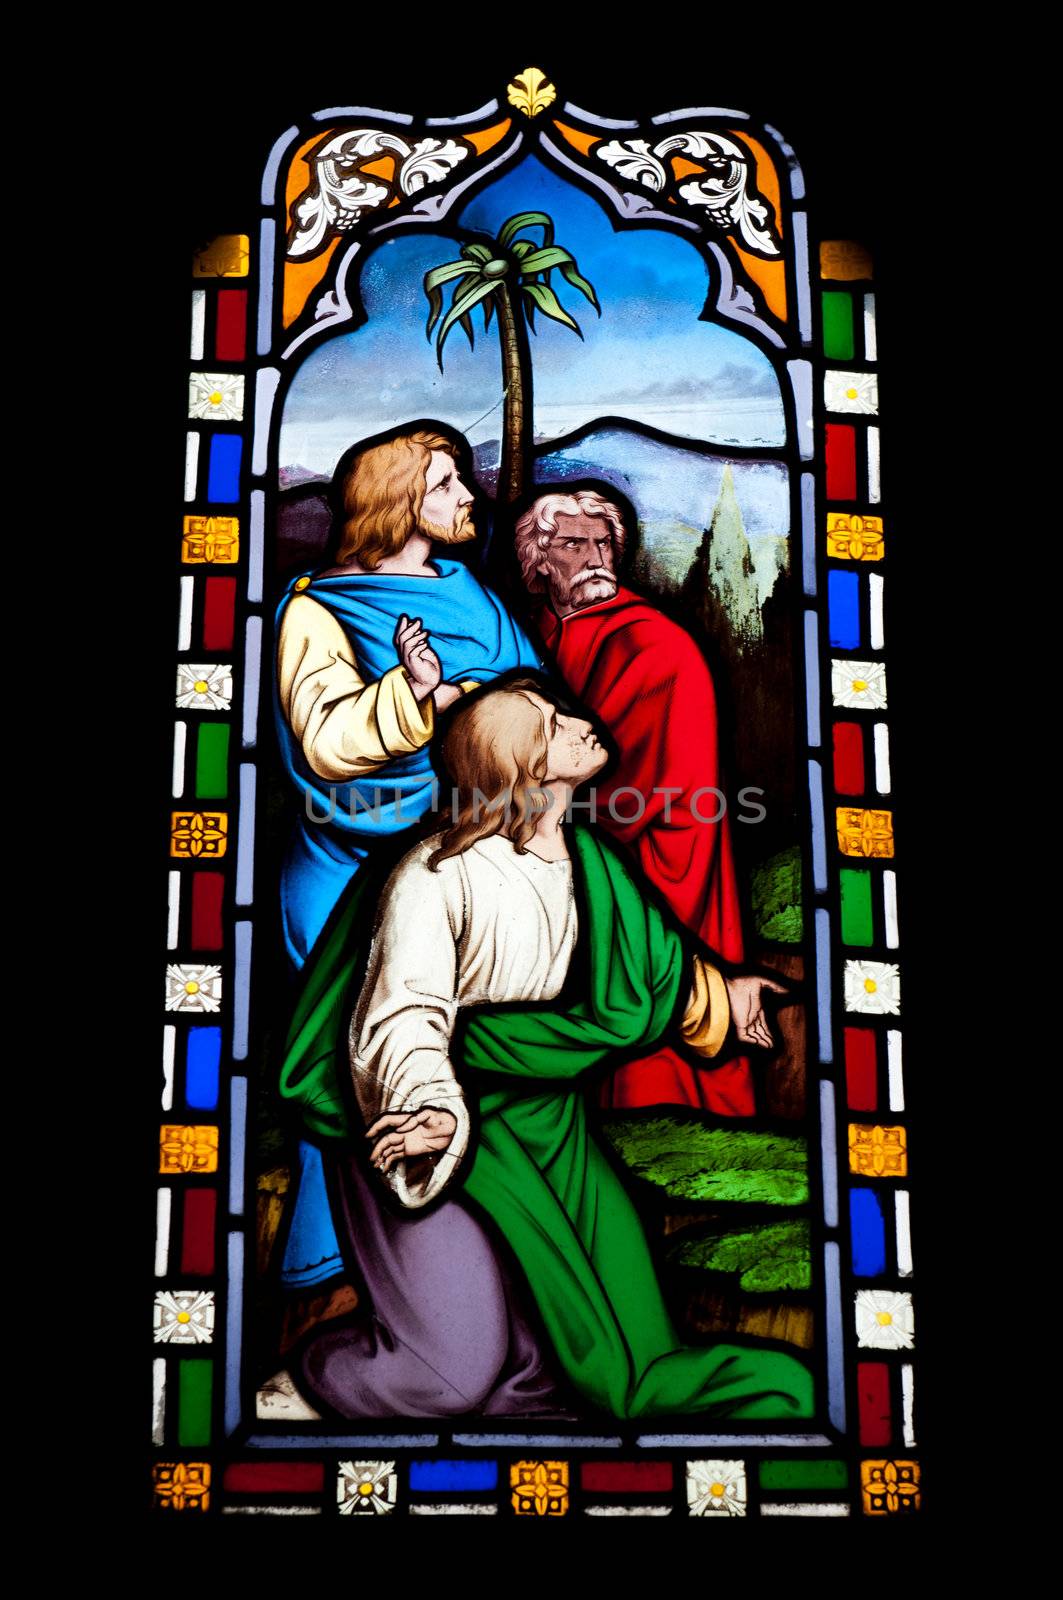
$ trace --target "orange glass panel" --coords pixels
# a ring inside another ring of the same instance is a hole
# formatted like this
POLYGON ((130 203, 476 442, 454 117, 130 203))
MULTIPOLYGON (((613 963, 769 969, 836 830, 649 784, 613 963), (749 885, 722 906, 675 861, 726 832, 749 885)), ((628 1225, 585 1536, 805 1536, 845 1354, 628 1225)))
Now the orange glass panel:
POLYGON ((597 133, 588 133, 569 126, 558 121, 554 125, 567 141, 584 154, 588 154, 592 145, 600 141, 601 135, 597 133))
MULTIPOLYGON (((314 288, 322 281, 339 239, 337 235, 322 252, 308 261, 285 262, 282 307, 282 321, 285 328, 290 327, 302 312, 314 288)), ((322 129, 305 141, 294 154, 289 167, 285 195, 286 208, 290 221, 292 204, 309 188, 312 176, 310 165, 306 158, 310 150, 338 130, 322 129)))
POLYGON ((463 136, 471 143, 478 154, 482 154, 500 141, 509 130, 512 125, 512 119, 508 119, 487 129, 474 132, 466 132, 463 136))
MULTIPOLYGON (((783 260, 767 260, 745 249, 732 239, 736 252, 747 274, 760 288, 769 311, 781 321, 786 322, 788 314, 785 267, 783 260)), ((784 234, 780 186, 777 169, 771 155, 761 143, 746 133, 729 130, 729 135, 747 148, 754 157, 756 188, 772 207, 776 231, 781 238, 784 234)))
POLYGON ((386 154, 377 160, 366 164, 359 169, 362 173, 381 177, 390 183, 395 179, 396 163, 394 155, 386 154))

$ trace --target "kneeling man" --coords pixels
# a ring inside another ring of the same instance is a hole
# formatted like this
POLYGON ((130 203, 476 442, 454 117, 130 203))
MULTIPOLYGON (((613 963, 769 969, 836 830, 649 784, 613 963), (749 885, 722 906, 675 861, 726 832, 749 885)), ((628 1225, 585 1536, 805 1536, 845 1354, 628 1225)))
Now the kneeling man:
MULTIPOLYGON (((563 1376, 583 1400, 616 1417, 680 1414, 787 1419, 811 1415, 811 1374, 795 1356, 763 1346, 683 1347, 671 1325, 636 1208, 587 1124, 585 1085, 617 1055, 672 1039, 711 1060, 733 1033, 746 1044, 771 1045, 762 992, 783 986, 756 975, 727 975, 710 952, 666 922, 610 847, 588 828, 567 826, 574 789, 600 771, 608 757, 592 724, 557 708, 536 679, 525 678, 476 697, 456 709, 441 752, 455 786, 454 824, 408 852, 386 886, 349 1038, 354 1094, 365 1125, 370 1160, 416 1230, 441 1196, 460 1196, 489 1217, 514 1252, 563 1376), (473 1133, 468 1100, 478 1103, 473 1133)), ((451 1290, 445 1253, 421 1286, 408 1282, 405 1297, 392 1297, 379 1337, 391 1349, 412 1344, 437 1371, 462 1358, 433 1297, 451 1290)), ((334 1330, 305 1347, 301 1386, 343 1411, 338 1383, 362 1382, 369 1351, 357 1331, 334 1330)), ((313 1061, 290 1056, 285 1073, 319 1107, 337 1094, 322 1077, 335 1057, 319 1047, 313 1061)), ((495 1290, 480 1280, 462 1284, 466 1315, 495 1290)), ((351 1253, 374 1247, 352 1228, 351 1253)), ((339 967, 353 959, 349 950, 332 952, 339 967)), ((326 988, 338 993, 343 981, 334 973, 326 988)))

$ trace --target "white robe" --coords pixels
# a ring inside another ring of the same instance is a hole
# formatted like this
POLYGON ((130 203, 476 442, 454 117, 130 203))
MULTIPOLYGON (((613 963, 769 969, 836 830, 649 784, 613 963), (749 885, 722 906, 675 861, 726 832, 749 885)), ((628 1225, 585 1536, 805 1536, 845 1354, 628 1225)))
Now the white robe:
POLYGON ((520 855, 507 837, 495 835, 442 862, 437 872, 426 865, 439 836, 424 841, 402 859, 385 888, 363 989, 351 1023, 350 1046, 355 1091, 367 1126, 383 1112, 433 1108, 452 1112, 458 1123, 449 1146, 442 1154, 396 1163, 386 1177, 397 1198, 406 1207, 424 1206, 444 1188, 468 1148, 469 1113, 449 1055, 458 1006, 489 1002, 531 1002, 555 998, 563 986, 578 933, 571 861, 547 861, 529 851, 520 855))

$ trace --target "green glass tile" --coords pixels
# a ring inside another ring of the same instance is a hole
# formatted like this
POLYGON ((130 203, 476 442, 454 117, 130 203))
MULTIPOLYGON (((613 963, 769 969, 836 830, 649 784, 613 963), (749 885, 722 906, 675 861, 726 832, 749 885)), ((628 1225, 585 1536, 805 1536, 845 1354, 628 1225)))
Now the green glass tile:
POLYGON ((845 1461, 828 1459, 786 1459, 761 1461, 759 1472, 761 1490, 832 1490, 845 1489, 849 1480, 845 1461))
POLYGON ((205 723, 200 726, 197 744, 196 775, 196 793, 198 798, 222 798, 227 795, 228 773, 229 725, 224 723, 205 723))
POLYGON ((830 359, 849 360, 854 359, 854 331, 852 298, 849 293, 838 291, 824 291, 822 295, 823 343, 825 357, 830 359))
POLYGON ((869 947, 874 943, 873 925, 871 873, 866 869, 850 869, 844 868, 840 871, 841 903, 841 925, 843 942, 850 946, 869 947))
POLYGON ((211 1409, 213 1364, 211 1359, 184 1359, 179 1366, 178 1442, 182 1446, 199 1446, 209 1444, 211 1437, 211 1409))

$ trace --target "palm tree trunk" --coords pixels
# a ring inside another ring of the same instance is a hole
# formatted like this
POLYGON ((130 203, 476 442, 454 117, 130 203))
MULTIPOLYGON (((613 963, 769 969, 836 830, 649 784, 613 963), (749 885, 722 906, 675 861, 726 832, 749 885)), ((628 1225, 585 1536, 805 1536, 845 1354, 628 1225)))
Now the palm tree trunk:
POLYGON ((521 340, 523 329, 519 326, 506 284, 500 282, 497 297, 503 380, 506 390, 503 412, 503 433, 497 497, 500 504, 512 504, 523 494, 529 475, 531 404, 531 370, 521 340))

